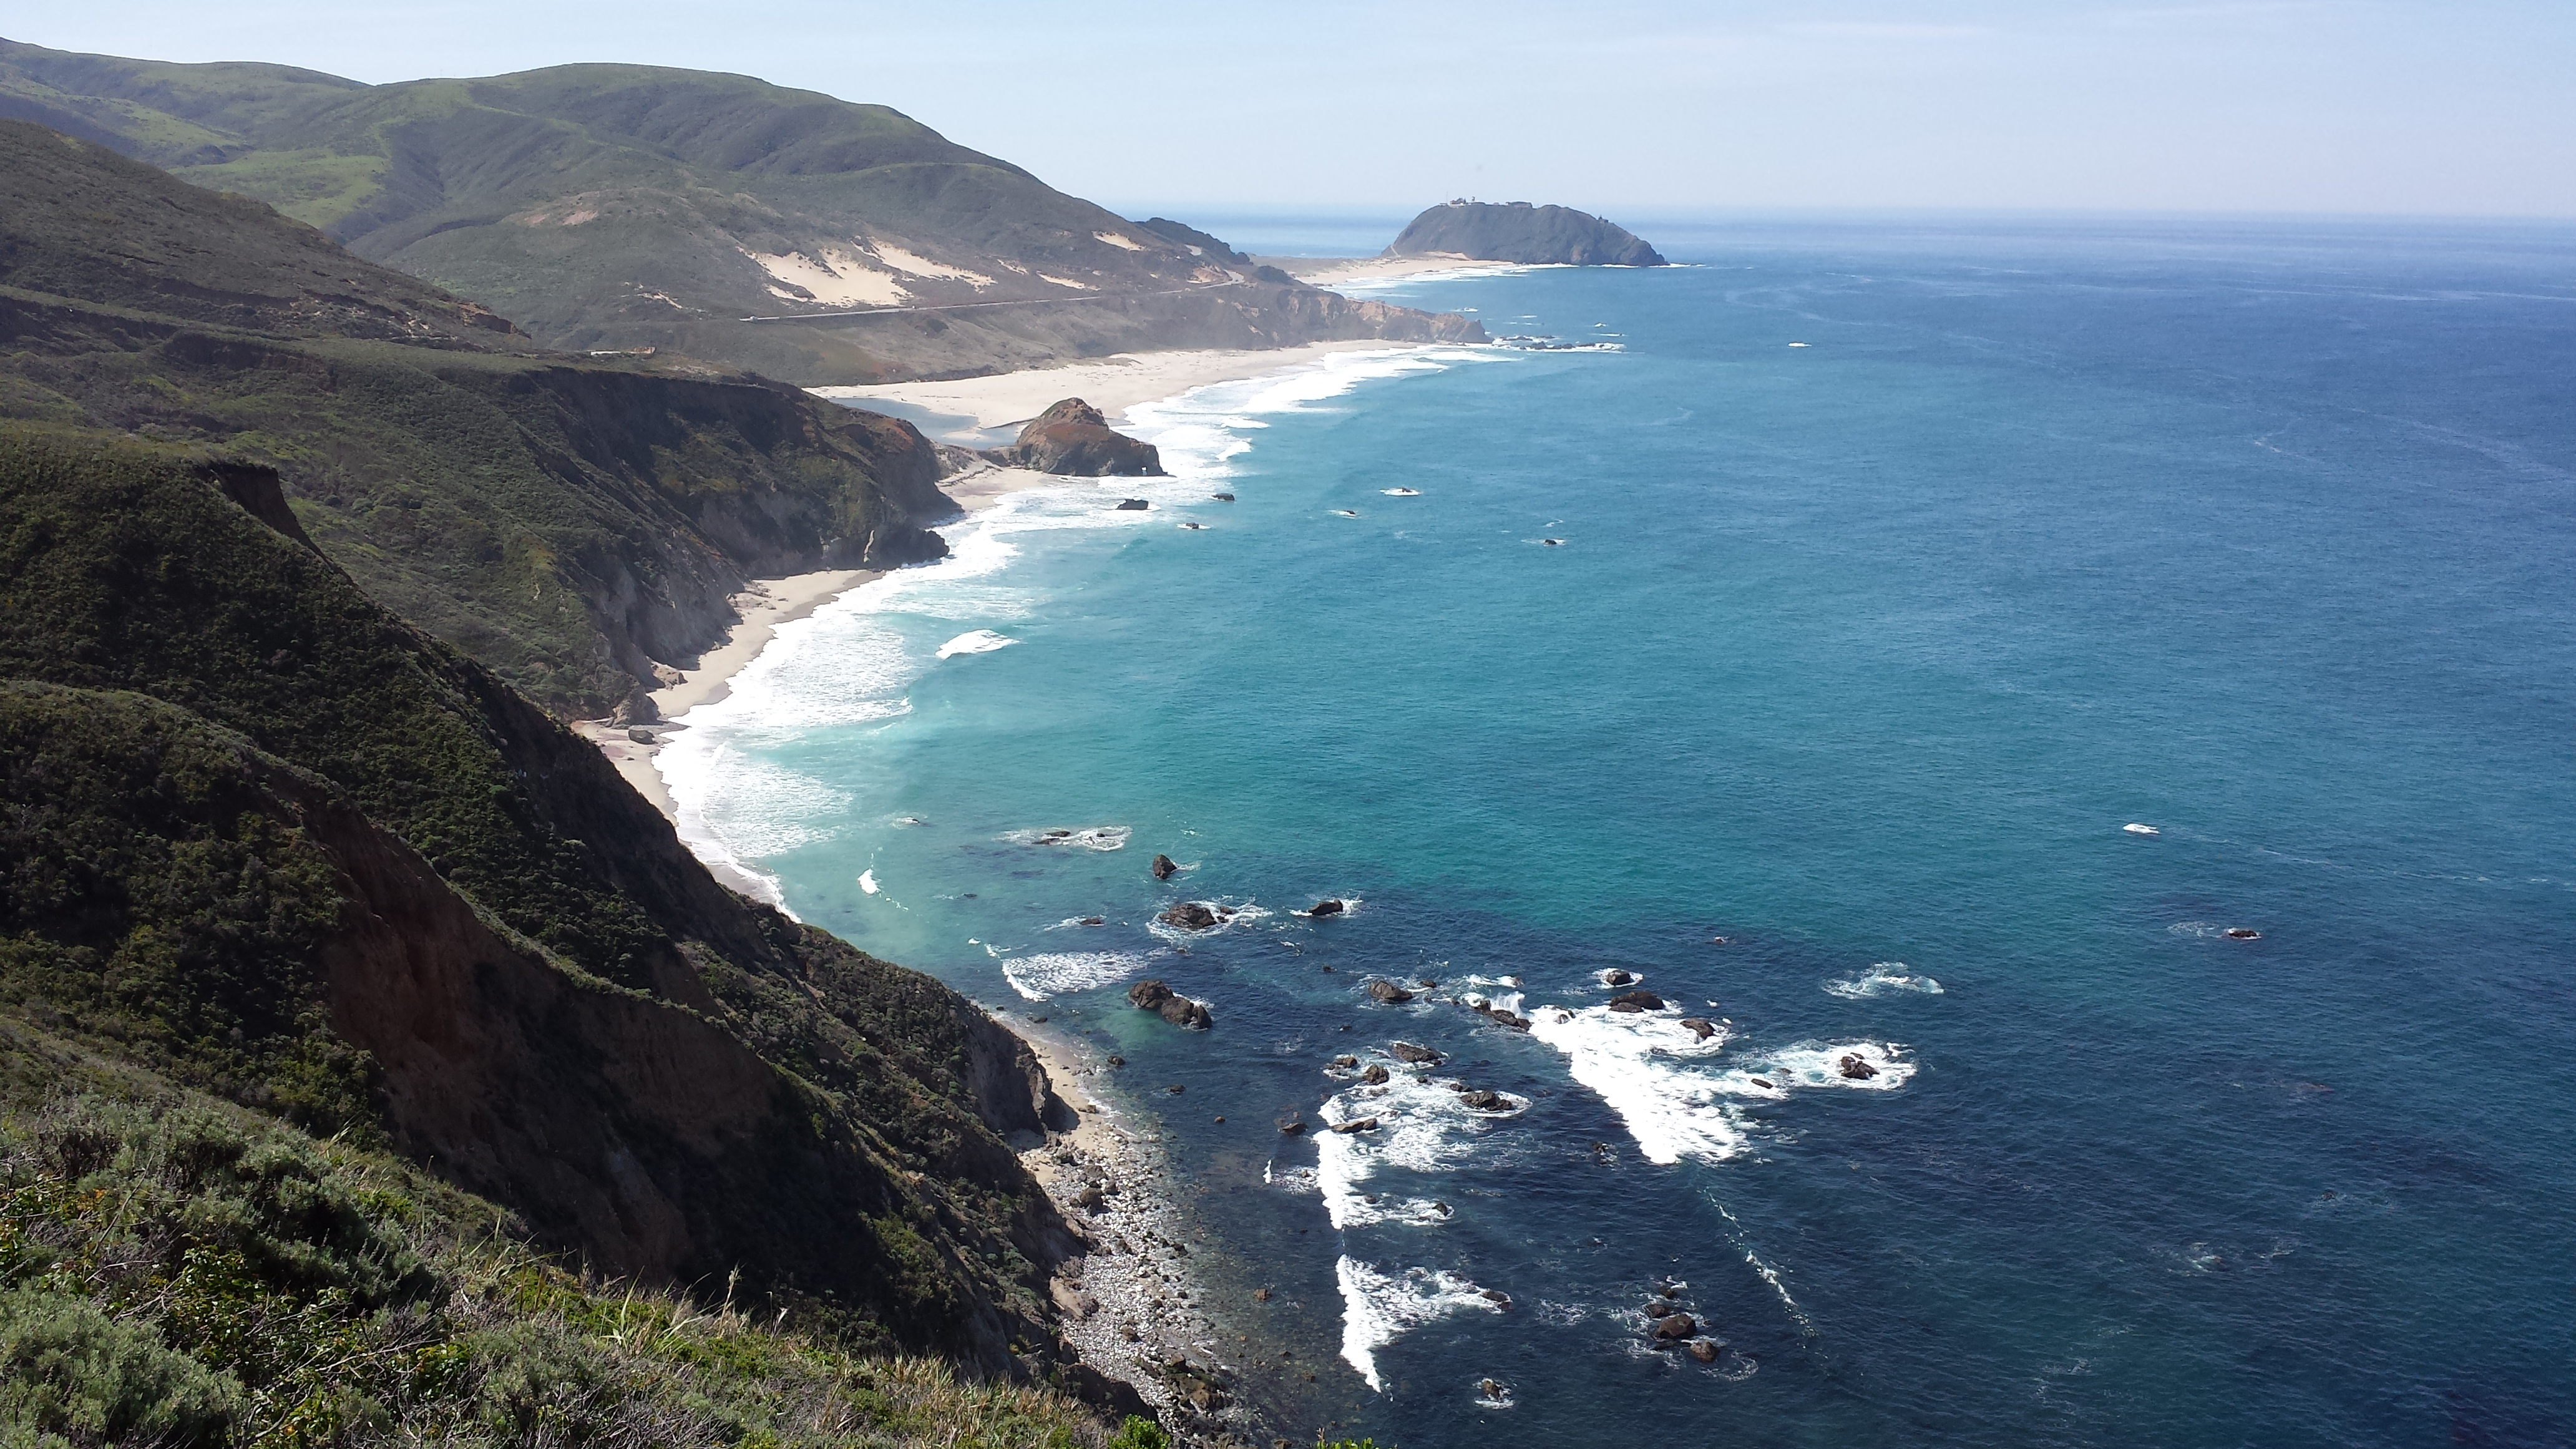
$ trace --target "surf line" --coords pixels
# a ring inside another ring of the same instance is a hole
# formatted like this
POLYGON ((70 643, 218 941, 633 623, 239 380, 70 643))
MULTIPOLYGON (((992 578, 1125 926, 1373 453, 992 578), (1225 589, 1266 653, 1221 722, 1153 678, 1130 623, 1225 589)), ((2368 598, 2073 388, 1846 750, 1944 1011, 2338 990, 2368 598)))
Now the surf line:
POLYGON ((1820 1336, 1813 1322, 1785 1288, 1777 1271, 1752 1248, 1743 1225, 1713 1193, 1703 1190, 1703 1195, 1731 1225, 1730 1240, 1743 1254, 1748 1264, 1775 1292, 1791 1319, 1799 1326, 1802 1336, 1813 1340, 1820 1336))

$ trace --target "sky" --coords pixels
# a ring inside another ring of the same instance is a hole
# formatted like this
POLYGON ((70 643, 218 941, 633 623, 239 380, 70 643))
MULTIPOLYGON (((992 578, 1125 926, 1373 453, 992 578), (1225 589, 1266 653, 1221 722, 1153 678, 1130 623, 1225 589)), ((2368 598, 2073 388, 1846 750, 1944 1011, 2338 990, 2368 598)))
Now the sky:
POLYGON ((350 5, 343 0, 19 0, 0 16, 0 35, 57 48, 173 60, 270 60, 379 83, 603 60, 731 71, 901 110, 959 142, 1018 163, 1058 187, 1123 210, 1413 209, 1454 195, 1547 201, 1636 217, 1738 209, 1920 208, 2576 217, 2576 0, 2218 0, 2214 3, 1854 0, 1850 4, 1313 0, 1295 7, 1194 3, 719 3, 457 0, 350 5))

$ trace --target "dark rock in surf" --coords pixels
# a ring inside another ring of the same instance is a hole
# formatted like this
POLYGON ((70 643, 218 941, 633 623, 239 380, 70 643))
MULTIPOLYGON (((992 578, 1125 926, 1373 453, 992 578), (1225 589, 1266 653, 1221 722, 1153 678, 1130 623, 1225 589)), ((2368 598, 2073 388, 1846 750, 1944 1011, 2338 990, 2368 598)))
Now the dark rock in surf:
POLYGON ((1503 1009, 1498 1008, 1488 1013, 1489 1019, 1498 1024, 1516 1030, 1527 1032, 1530 1028, 1531 1024, 1528 1018, 1503 1009))
POLYGON ((1443 1054, 1430 1048, 1397 1040, 1389 1045, 1389 1053, 1409 1064, 1437 1064, 1444 1060, 1443 1054))
POLYGON ((1411 1001, 1415 994, 1385 979, 1373 979, 1367 983, 1366 992, 1374 1000, 1387 1004, 1396 1004, 1411 1001))
POLYGON ((1332 1063, 1335 1067, 1348 1069, 1355 1068, 1359 1065, 1357 1056, 1346 1054, 1334 1057, 1332 1063))
POLYGON ((1218 924, 1218 915, 1204 904, 1197 902, 1180 902, 1162 912, 1159 918, 1164 924, 1191 930, 1206 930, 1218 924))
POLYGON ((1706 1040, 1716 1033, 1716 1027, 1704 1018, 1683 1018, 1679 1024, 1692 1031, 1699 1040, 1706 1040))
POLYGON ((1153 859, 1150 866, 1153 876, 1158 880, 1167 880, 1180 869, 1167 855, 1158 853, 1153 859))
POLYGON ((1150 505, 1148 500, 1132 498, 1122 500, 1114 506, 1114 511, 1150 511, 1150 505))
POLYGON ((1691 1315, 1683 1312, 1676 1311, 1657 1320, 1652 1336, 1659 1347, 1674 1345, 1694 1337, 1698 1331, 1698 1325, 1691 1315))
POLYGON ((1696 1361, 1703 1364, 1713 1363, 1719 1355, 1720 1350, 1718 1345, 1705 1339, 1695 1339, 1687 1344, 1687 1350, 1696 1361))
POLYGON ((1625 986, 1636 980, 1632 974, 1622 969, 1613 968, 1604 972, 1602 976, 1603 983, 1610 986, 1625 986))
MULTIPOLYGON (((1023 428, 1015 445, 988 453, 997 463, 1054 474, 1081 476, 1164 476, 1157 448, 1109 429, 1103 414, 1079 398, 1070 398, 1057 402, 1023 428)), ((1130 500, 1119 507, 1146 507, 1142 500, 1130 500)))
POLYGON ((1214 501, 1236 502, 1236 495, 1229 492, 1222 492, 1211 495, 1214 501))
POLYGON ((1174 1025, 1192 1030, 1207 1030, 1212 1028, 1212 1015, 1204 1004, 1188 998, 1176 995, 1158 1005, 1158 1014, 1174 1025))
POLYGON ((1131 1005, 1139 1009, 1155 1010, 1175 995, 1164 981, 1157 979, 1141 980, 1130 987, 1128 995, 1131 1005))
POLYGON ((1461 1102, 1471 1109, 1481 1111, 1495 1111, 1507 1109, 1511 1105, 1508 1099, 1489 1089, 1477 1089, 1461 1093, 1461 1102))
POLYGON ((1643 1312, 1650 1318, 1659 1320, 1680 1311, 1672 1303, 1658 1297, 1647 1304, 1643 1312))
POLYGON ((1636 1010, 1660 1010, 1665 1008, 1666 1002, 1657 994, 1643 988, 1620 993, 1610 999, 1610 1004, 1614 1010, 1624 1007, 1636 1010))
POLYGON ((1512 1305, 1512 1300, 1507 1293, 1492 1289, 1481 1290, 1481 1297, 1503 1309, 1507 1309, 1512 1305))
POLYGON ((1308 911, 1309 917, 1318 918, 1342 914, 1346 909, 1345 902, 1339 899, 1325 899, 1314 904, 1308 911))
POLYGON ((1372 1063, 1361 1074, 1362 1083, 1369 1085, 1381 1085, 1389 1080, 1390 1074, 1387 1068, 1381 1064, 1372 1063))
POLYGON ((1839 1076, 1849 1080, 1867 1080, 1879 1074, 1878 1069, 1857 1054, 1847 1054, 1841 1058, 1838 1064, 1839 1076))
POLYGON ((1307 1130, 1307 1124, 1301 1120, 1290 1120, 1279 1124, 1279 1130, 1283 1136, 1302 1136, 1307 1130))
POLYGON ((1372 1116, 1348 1121, 1330 1124, 1330 1130, 1338 1134, 1348 1135, 1363 1132, 1376 1130, 1379 1125, 1379 1119, 1372 1116))

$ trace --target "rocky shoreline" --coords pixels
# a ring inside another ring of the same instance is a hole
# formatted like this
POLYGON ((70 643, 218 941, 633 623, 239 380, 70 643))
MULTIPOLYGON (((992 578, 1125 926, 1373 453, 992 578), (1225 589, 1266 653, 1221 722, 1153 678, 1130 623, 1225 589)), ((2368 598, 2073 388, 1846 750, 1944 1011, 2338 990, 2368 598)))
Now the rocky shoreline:
POLYGON ((1067 1034, 1043 1030, 1030 1020, 997 1011, 994 1019, 1021 1037, 1038 1057, 1057 1094, 1075 1106, 1080 1124, 1021 1154, 1023 1163, 1090 1246, 1085 1255, 1062 1264, 1050 1290, 1062 1315, 1059 1331, 1092 1370, 1132 1386, 1159 1416, 1178 1444, 1234 1448, 1283 1443, 1242 1403, 1234 1389, 1243 1371, 1226 1349, 1228 1338, 1206 1309, 1209 1297, 1195 1263, 1197 1234, 1165 1187, 1172 1179, 1158 1131, 1115 1097, 1106 1080, 1113 1067, 1067 1034))

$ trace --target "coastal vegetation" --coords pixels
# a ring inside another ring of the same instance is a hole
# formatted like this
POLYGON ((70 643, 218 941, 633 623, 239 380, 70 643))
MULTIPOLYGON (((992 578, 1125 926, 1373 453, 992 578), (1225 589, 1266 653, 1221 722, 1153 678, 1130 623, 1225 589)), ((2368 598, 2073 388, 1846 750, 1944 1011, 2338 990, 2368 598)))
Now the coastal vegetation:
POLYGON ((279 65, 170 65, 0 42, 0 111, 108 146, 209 188, 258 198, 376 262, 425 278, 511 318, 546 346, 572 350, 648 348, 814 386, 958 375, 1152 347, 1264 347, 1335 338, 1480 340, 1475 322, 1341 297, 1247 265, 1211 237, 1175 223, 1132 223, 893 111, 732 75, 638 66, 578 65, 475 80, 428 80, 377 86, 279 65))
POLYGON ((0 122, 0 165, 13 201, 0 218, 0 419, 153 442, 272 467, 303 531, 379 602, 473 655, 515 688, 558 712, 591 717, 639 703, 661 669, 690 662, 735 619, 728 598, 754 575, 934 558, 944 547, 925 526, 955 511, 937 489, 935 452, 911 426, 742 375, 668 375, 545 352, 490 312, 404 274, 369 264, 260 203, 213 194, 107 150, 24 122, 0 122))

